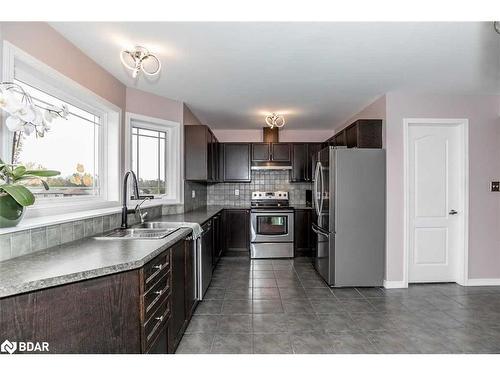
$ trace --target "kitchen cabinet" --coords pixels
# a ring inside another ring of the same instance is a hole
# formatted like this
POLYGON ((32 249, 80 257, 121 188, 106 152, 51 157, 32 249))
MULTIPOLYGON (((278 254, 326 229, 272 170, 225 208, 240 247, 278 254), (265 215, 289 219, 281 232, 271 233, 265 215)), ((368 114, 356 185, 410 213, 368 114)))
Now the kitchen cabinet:
POLYGON ((190 318, 185 303, 184 287, 189 283, 189 276, 184 274, 187 249, 191 248, 193 242, 182 239, 147 263, 141 268, 17 295, 0 299, 0 335, 14 341, 48 342, 50 353, 164 353, 173 352, 190 318))
POLYGON ((251 182, 250 161, 250 144, 246 143, 224 143, 224 175, 224 182, 251 182))
POLYGON ((265 165, 265 162, 269 162, 273 161, 280 162, 290 162, 291 158, 290 151, 290 144, 286 143, 252 143, 251 147, 252 151, 252 165, 265 165))
POLYGON ((169 327, 169 344, 173 350, 179 342, 187 323, 186 298, 186 285, 187 277, 185 268, 186 266, 186 249, 184 243, 180 242, 171 249, 172 265, 171 269, 172 277, 171 299, 172 309, 171 317, 169 327))
POLYGON ((223 250, 223 246, 222 217, 222 213, 218 213, 212 218, 213 230, 214 233, 213 238, 213 270, 215 268, 222 255, 223 250))
POLYGON ((202 225, 202 239, 201 237, 202 245, 202 284, 203 288, 202 293, 204 295, 209 286, 212 278, 213 268, 213 249, 214 235, 213 231, 212 220, 210 220, 202 225))
POLYGON ((360 119, 341 130, 325 142, 325 146, 345 146, 349 148, 382 148, 382 120, 378 119, 360 119))
POLYGON ((223 219, 223 227, 225 242, 224 250, 226 253, 235 252, 249 252, 250 235, 249 233, 250 227, 250 210, 246 209, 228 209, 224 210, 223 219))
POLYGON ((312 250, 312 214, 311 216, 312 210, 310 209, 295 209, 294 224, 294 234, 295 252, 295 256, 312 256, 311 248, 312 250))
POLYGON ((315 155, 321 148, 321 143, 294 143, 291 148, 292 150, 292 159, 291 182, 311 182, 313 178, 314 168, 314 162, 315 155))
POLYGON ((195 181, 218 182, 220 177, 219 166, 220 153, 219 142, 208 126, 204 125, 190 125, 184 127, 185 145, 185 179, 195 181))

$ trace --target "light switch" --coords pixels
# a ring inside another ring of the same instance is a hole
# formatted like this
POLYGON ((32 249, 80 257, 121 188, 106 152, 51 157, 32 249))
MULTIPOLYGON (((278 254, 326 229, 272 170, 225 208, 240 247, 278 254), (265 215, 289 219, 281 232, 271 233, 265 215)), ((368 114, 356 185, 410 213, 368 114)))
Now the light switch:
POLYGON ((192 190, 192 198, 195 198, 196 194, 195 190, 192 190))
POLYGON ((234 194, 235 192, 235 196, 239 196, 240 191, 238 190, 240 189, 235 189, 234 194))
POLYGON ((500 192, 500 181, 492 181, 491 184, 491 192, 500 192))

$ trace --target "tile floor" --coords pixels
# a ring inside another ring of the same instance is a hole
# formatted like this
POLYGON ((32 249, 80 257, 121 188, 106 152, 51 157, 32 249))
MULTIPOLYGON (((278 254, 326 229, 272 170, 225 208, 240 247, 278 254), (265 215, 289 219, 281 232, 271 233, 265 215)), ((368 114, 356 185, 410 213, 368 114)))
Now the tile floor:
POLYGON ((500 353, 500 287, 462 287, 456 284, 419 284, 406 289, 356 288, 330 289, 315 272, 308 258, 297 258, 293 260, 253 260, 223 257, 215 270, 212 282, 203 302, 199 304, 176 353, 403 353, 500 353))

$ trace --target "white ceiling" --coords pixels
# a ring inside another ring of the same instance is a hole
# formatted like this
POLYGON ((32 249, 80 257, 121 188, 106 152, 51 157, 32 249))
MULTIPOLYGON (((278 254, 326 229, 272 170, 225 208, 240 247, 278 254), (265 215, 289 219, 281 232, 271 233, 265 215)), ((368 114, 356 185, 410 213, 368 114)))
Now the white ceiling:
POLYGON ((264 111, 281 111, 287 113, 287 129, 318 129, 333 128, 382 94, 391 91, 418 91, 452 93, 500 93, 499 76, 500 36, 493 31, 492 23, 182 23, 154 22, 128 23, 50 23, 53 27, 126 85, 186 102, 201 121, 215 128, 236 129, 262 128, 264 111), (163 64, 162 75, 155 81, 148 81, 142 75, 136 83, 119 61, 119 50, 134 44, 141 44, 158 54, 163 64))

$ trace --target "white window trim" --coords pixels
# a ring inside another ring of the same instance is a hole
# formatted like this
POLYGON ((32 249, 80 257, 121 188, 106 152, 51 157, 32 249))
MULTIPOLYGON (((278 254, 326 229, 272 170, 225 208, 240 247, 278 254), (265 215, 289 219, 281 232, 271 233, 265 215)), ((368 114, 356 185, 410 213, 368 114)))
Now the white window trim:
MULTIPOLYGON (((121 123, 122 113, 121 108, 100 97, 92 91, 74 81, 15 46, 5 40, 3 44, 2 73, 2 81, 13 81, 16 64, 21 64, 38 73, 43 78, 33 77, 40 83, 42 90, 44 85, 50 87, 49 93, 54 94, 63 99, 77 104, 84 109, 90 106, 92 110, 98 112, 102 120, 100 137, 99 170, 101 184, 100 189, 101 197, 70 197, 63 200, 53 199, 46 199, 27 208, 26 218, 33 218, 103 208, 115 207, 119 205, 120 197, 121 163, 121 123)), ((0 128, 0 143, 2 147, 2 158, 10 161, 11 147, 11 139, 12 133, 5 127, 3 117, 0 128)))
POLYGON ((183 148, 181 123, 133 113, 126 111, 125 120, 125 170, 132 170, 132 123, 134 120, 147 124, 143 128, 159 131, 166 132, 167 141, 166 150, 167 154, 166 169, 166 186, 168 194, 162 197, 154 200, 155 203, 170 204, 182 204, 184 192, 183 177, 183 148))

